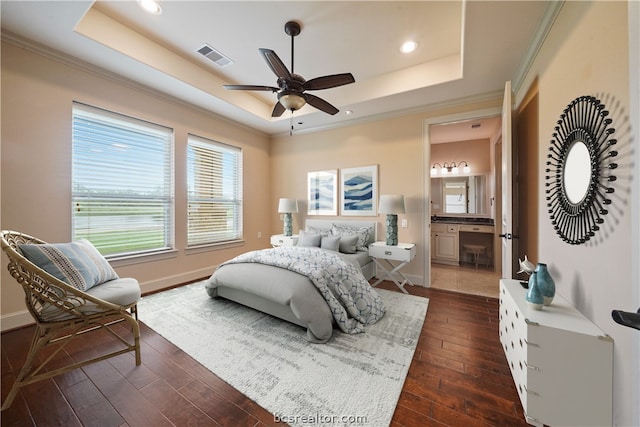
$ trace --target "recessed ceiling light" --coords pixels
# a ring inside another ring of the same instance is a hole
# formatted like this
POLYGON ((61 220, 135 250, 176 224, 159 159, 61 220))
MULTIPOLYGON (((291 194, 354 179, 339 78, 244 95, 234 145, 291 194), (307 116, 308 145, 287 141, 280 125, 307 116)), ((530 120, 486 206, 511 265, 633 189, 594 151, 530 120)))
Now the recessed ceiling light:
POLYGON ((349 115, 353 114, 353 111, 352 110, 346 110, 343 112, 347 115, 349 115))
POLYGON ((401 52, 406 53, 410 53, 414 51, 417 47, 417 42, 411 40, 403 43, 401 47, 401 52))
POLYGON ((158 15, 162 14, 162 9, 160 5, 157 1, 153 0, 138 0, 138 2, 141 8, 150 13, 158 15))

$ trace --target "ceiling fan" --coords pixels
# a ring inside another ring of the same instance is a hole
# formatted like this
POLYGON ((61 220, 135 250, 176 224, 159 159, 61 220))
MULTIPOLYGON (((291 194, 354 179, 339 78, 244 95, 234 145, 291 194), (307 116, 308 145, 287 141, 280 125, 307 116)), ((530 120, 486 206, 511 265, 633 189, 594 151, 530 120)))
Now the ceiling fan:
POLYGON ((294 73, 294 37, 300 34, 301 28, 300 23, 293 21, 288 21, 284 27, 285 33, 291 36, 291 73, 273 50, 263 48, 259 49, 268 65, 277 77, 277 83, 278 87, 257 85, 224 85, 226 90, 269 91, 277 93, 278 100, 272 112, 272 117, 280 117, 286 110, 295 111, 303 107, 306 103, 318 109, 331 115, 336 114, 339 110, 328 102, 314 95, 304 92, 307 91, 328 89, 356 82, 351 73, 336 74, 319 77, 307 81, 301 76, 294 73))

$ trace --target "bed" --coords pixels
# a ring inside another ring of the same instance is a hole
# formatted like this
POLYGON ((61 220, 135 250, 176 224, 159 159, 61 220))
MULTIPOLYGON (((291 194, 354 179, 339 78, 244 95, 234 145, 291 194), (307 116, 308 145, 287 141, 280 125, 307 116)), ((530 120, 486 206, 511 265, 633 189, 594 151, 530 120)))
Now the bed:
POLYGON ((308 219, 304 229, 299 232, 298 247, 282 247, 250 252, 239 256, 220 265, 204 285, 210 297, 228 299, 306 328, 308 341, 319 343, 327 342, 331 338, 335 325, 347 333, 363 332, 365 325, 373 323, 384 315, 384 307, 378 295, 368 282, 375 274, 375 263, 368 255, 367 246, 375 241, 377 223, 369 221, 327 220, 308 219))

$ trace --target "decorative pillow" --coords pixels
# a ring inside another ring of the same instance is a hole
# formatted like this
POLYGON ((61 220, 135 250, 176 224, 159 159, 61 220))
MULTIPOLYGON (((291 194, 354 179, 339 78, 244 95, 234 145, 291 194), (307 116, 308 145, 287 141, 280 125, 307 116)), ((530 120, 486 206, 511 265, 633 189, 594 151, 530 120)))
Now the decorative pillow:
POLYGON ((306 247, 320 247, 321 241, 322 236, 318 234, 315 234, 301 230, 299 232, 299 237, 298 241, 297 246, 306 247))
POLYGON ((23 244, 18 246, 27 259, 50 274, 82 291, 102 283, 119 278, 108 262, 88 240, 82 239, 71 243, 49 244, 23 244))
POLYGON ((346 254, 354 254, 357 250, 357 246, 358 236, 355 235, 351 236, 340 236, 339 251, 346 254))
POLYGON ((363 251, 367 250, 370 243, 373 238, 373 226, 358 227, 334 224, 332 224, 332 234, 334 235, 347 236, 356 235, 358 238, 356 246, 357 250, 363 251))
POLYGON ((329 236, 333 233, 332 232, 331 228, 323 228, 311 226, 306 226, 306 231, 323 236, 329 236))
POLYGON ((339 250, 341 237, 339 236, 322 236, 321 241, 321 248, 338 252, 339 250))

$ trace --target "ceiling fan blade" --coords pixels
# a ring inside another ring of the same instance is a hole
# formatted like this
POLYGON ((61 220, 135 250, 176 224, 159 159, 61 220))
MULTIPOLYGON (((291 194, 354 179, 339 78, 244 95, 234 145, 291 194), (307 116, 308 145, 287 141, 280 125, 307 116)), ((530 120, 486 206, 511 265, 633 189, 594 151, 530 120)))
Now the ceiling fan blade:
POLYGON ((278 88, 269 86, 255 85, 224 85, 224 88, 228 90, 238 90, 261 91, 265 91, 276 92, 280 89, 278 88))
POLYGON ((305 94, 305 96, 307 103, 316 108, 322 111, 331 115, 335 115, 339 110, 335 107, 326 101, 318 97, 311 94, 305 94))
POLYGON ((272 117, 280 117, 286 110, 286 108, 278 101, 275 105, 273 110, 272 113, 272 117))
POLYGON ((258 49, 271 69, 277 77, 283 79, 287 80, 291 80, 291 75, 288 69, 273 50, 262 48, 258 49))
POLYGON ((351 73, 344 73, 342 74, 327 75, 325 76, 319 77, 306 81, 303 85, 303 90, 319 90, 332 88, 348 84, 354 83, 355 79, 351 73))

